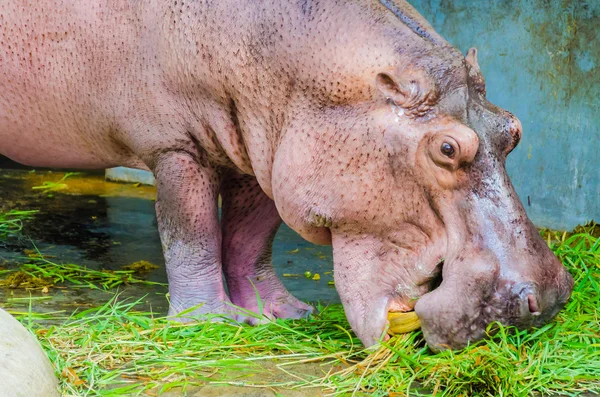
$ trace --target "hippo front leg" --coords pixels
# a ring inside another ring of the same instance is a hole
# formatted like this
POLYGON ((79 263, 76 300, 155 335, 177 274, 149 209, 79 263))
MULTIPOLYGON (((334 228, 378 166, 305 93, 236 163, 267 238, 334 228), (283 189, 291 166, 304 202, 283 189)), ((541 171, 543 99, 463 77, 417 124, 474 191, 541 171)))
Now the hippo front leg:
POLYGON ((218 217, 218 198, 219 180, 216 170, 209 165, 204 165, 189 154, 181 152, 169 152, 160 156, 154 169, 157 185, 157 195, 156 208, 159 230, 164 253, 169 284, 170 304, 169 315, 173 316, 197 305, 202 306, 185 315, 185 318, 198 317, 208 313, 229 314, 232 310, 222 282, 221 249, 221 232, 218 217))
MULTIPOLYGON (((281 219, 273 202, 261 189, 255 177, 231 173, 224 181, 222 189, 223 209, 222 223, 223 231, 223 266, 231 299, 234 304, 259 313, 259 309, 256 293, 258 291, 263 307, 263 314, 271 318, 298 318, 305 317, 313 311, 312 307, 296 299, 285 287, 276 275, 272 265, 272 242, 281 223, 281 219)), ((247 319, 248 322, 255 323, 256 319, 247 319)))

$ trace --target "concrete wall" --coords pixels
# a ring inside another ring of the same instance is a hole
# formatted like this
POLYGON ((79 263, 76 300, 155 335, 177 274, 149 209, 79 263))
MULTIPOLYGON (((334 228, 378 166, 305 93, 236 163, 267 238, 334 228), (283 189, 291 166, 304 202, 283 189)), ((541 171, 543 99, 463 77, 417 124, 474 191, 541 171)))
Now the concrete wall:
POLYGON ((155 185, 155 179, 152 173, 148 171, 141 170, 128 168, 124 167, 114 167, 116 168, 106 169, 105 175, 107 180, 122 182, 139 183, 147 185, 155 185))
POLYGON ((537 225, 565 229, 587 221, 593 218, 600 222, 600 112, 600 0, 409 0, 442 36, 462 51, 474 46, 479 49, 479 62, 487 82, 488 97, 490 101, 516 114, 523 123, 524 135, 519 147, 509 156, 507 167, 513 182, 530 216, 537 225))

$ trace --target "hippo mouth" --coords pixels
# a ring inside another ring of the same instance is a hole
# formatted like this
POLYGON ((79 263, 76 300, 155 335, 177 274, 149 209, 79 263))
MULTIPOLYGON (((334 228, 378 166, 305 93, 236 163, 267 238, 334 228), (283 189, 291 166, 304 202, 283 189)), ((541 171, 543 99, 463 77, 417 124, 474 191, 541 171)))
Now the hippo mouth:
POLYGON ((391 320, 400 313, 413 312, 419 301, 442 283, 442 270, 448 264, 444 260, 445 250, 445 239, 432 238, 412 225, 403 229, 402 235, 396 235, 384 240, 361 236, 358 240, 341 233, 332 233, 333 241, 335 284, 348 321, 354 332, 366 347, 374 346, 381 341, 389 339, 388 330, 396 333, 396 324, 403 330, 417 327, 415 313, 401 317, 400 324, 391 320))
POLYGON ((423 277, 419 282, 415 283, 416 289, 413 289, 413 293, 405 296, 400 296, 390 299, 387 309, 387 331, 388 335, 394 335, 407 333, 421 328, 421 323, 414 309, 415 306, 420 297, 438 288, 442 282, 442 271, 444 260, 440 260, 431 273, 423 277))
POLYGON ((387 309, 389 313, 413 311, 418 300, 424 295, 438 288, 443 281, 442 272, 444 264, 444 259, 439 259, 436 265, 429 267, 430 271, 425 273, 417 274, 417 278, 410 287, 403 288, 400 286, 396 287, 395 295, 390 301, 387 309))

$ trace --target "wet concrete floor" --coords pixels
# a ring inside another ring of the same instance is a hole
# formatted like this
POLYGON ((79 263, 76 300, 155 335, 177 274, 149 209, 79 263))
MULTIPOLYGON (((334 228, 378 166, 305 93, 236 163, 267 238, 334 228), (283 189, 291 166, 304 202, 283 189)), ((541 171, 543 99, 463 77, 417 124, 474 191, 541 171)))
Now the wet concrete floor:
MULTIPOLYGON (((0 213, 11 209, 40 211, 33 218, 25 223, 21 237, 0 241, 0 265, 6 268, 14 267, 27 260, 24 250, 37 248, 55 263, 73 263, 93 269, 118 270, 127 265, 144 259, 160 267, 144 276, 151 281, 166 283, 167 280, 155 216, 154 203, 155 191, 154 187, 107 182, 102 173, 82 173, 70 176, 61 182, 65 172, 17 170, 0 169, 0 213), (40 189, 45 184, 51 188, 40 189)), ((273 262, 278 274, 292 294, 305 301, 328 303, 339 302, 339 298, 333 286, 328 283, 333 280, 331 248, 313 245, 305 241, 284 224, 275 238, 273 262), (320 274, 320 280, 316 281, 305 277, 305 271, 320 274)), ((67 311, 72 306, 96 306, 105 302, 113 294, 86 288, 67 288, 40 303, 34 309, 49 311, 61 309, 67 311)), ((136 286, 120 287, 123 296, 139 297, 146 296, 147 306, 157 313, 166 313, 168 306, 165 297, 166 288, 159 286, 136 286)), ((19 305, 19 298, 42 295, 42 291, 7 290, 0 287, 0 302, 4 302, 6 306, 19 305)))

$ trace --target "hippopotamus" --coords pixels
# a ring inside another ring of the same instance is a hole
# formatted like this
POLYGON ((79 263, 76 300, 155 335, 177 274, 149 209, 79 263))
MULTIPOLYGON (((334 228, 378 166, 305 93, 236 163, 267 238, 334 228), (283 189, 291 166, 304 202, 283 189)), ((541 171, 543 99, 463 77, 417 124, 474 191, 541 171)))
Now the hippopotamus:
POLYGON ((156 212, 168 276, 170 300, 169 315, 174 318, 203 317, 213 313, 252 323, 260 320, 240 314, 238 308, 261 312, 268 318, 303 318, 314 309, 290 294, 273 271, 270 246, 282 220, 309 242, 333 245, 334 281, 351 327, 366 347, 385 339, 388 312, 416 311, 426 340, 433 349, 460 348, 485 336, 490 322, 522 327, 539 326, 551 320, 570 297, 573 279, 548 248, 529 219, 506 173, 505 160, 521 139, 522 127, 516 116, 486 101, 486 87, 475 48, 464 55, 442 38, 415 9, 403 0, 264 0, 260 1, 120 0, 44 0, 26 2, 0 1, 0 154, 35 167, 102 168, 121 166, 152 170, 157 184, 156 212), (218 217, 219 195, 222 199, 222 217, 218 217))

